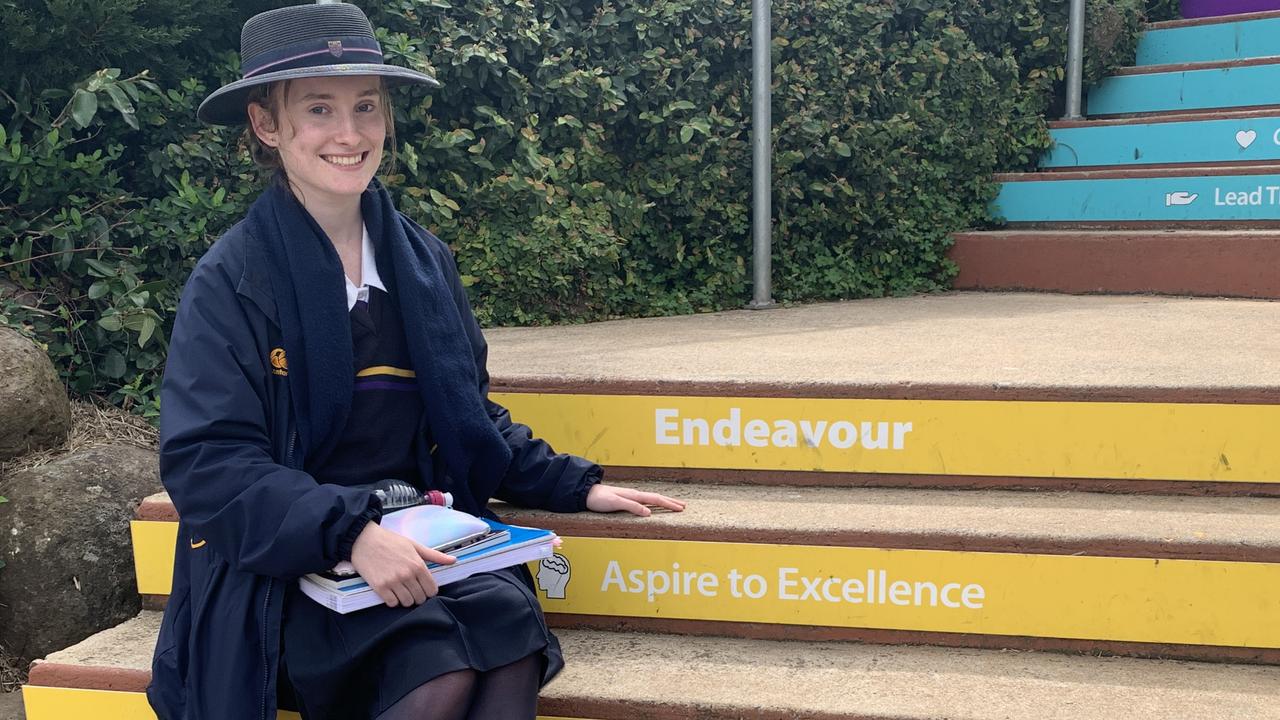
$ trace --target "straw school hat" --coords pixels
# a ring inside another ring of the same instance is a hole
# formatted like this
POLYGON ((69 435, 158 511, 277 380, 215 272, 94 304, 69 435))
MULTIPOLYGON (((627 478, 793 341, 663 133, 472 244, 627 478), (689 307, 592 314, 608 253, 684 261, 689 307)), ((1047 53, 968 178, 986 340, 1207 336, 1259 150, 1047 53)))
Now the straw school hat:
POLYGON ((246 122, 246 107, 249 91, 254 87, 281 80, 316 77, 377 75, 390 80, 412 82, 438 88, 439 83, 431 76, 405 68, 385 64, 380 45, 376 40, 371 22, 358 7, 345 3, 328 3, 284 7, 255 15, 244 24, 241 37, 241 78, 218 89, 204 100, 197 111, 198 118, 209 124, 232 125, 246 122))

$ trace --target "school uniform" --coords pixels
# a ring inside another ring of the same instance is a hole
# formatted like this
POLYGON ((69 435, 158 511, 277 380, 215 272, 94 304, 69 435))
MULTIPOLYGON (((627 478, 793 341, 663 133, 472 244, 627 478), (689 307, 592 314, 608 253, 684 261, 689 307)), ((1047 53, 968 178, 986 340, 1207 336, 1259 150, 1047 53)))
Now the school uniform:
MULTIPOLYGON (((350 614, 338 614, 306 597, 293 585, 286 590, 279 699, 282 709, 304 710, 307 720, 341 720, 378 716, 414 688, 443 673, 468 669, 485 671, 506 665, 536 652, 557 653, 538 603, 518 569, 478 575, 442 588, 440 594, 421 605, 405 608, 380 605, 350 614)), ((431 447, 431 437, 415 433, 424 413, 396 299, 388 293, 377 271, 373 247, 366 228, 362 243, 362 286, 358 288, 344 277, 354 352, 355 381, 351 410, 341 442, 312 473, 318 482, 350 486, 391 478, 408 481, 422 491, 435 488, 434 476, 422 477, 415 461, 418 443, 431 447)))
MULTIPOLYGON (((323 446, 315 441, 316 403, 300 417, 298 392, 316 395, 314 377, 321 365, 288 341, 288 302, 272 274, 281 264, 270 257, 269 224, 257 202, 248 219, 229 230, 200 261, 182 294, 162 390, 161 476, 180 515, 173 586, 158 639, 147 697, 160 720, 274 720, 279 701, 294 687, 305 719, 371 717, 426 680, 455 669, 487 670, 541 652, 544 683, 563 666, 558 644, 547 629, 524 569, 486 574, 442 588, 439 596, 411 609, 380 606, 341 617, 299 595, 295 579, 350 558, 351 547, 365 524, 382 516, 376 497, 355 486, 392 471, 419 486, 453 492, 456 508, 483 516, 490 495, 521 505, 566 512, 585 510, 587 492, 603 475, 599 467, 579 457, 556 453, 488 397, 487 348, 446 245, 390 208, 385 191, 375 182, 361 199, 365 217, 411 234, 411 253, 398 245, 396 258, 417 257, 442 278, 444 287, 435 289, 437 311, 458 322, 474 384, 471 389, 504 453, 480 452, 468 471, 465 442, 460 444, 447 414, 426 404, 421 377, 433 367, 421 341, 402 329, 420 320, 404 310, 420 294, 409 261, 392 265, 380 248, 366 279, 378 277, 387 288, 370 287, 363 307, 352 303, 342 335, 351 339, 346 422, 338 424, 340 441, 323 446)), ((273 187, 258 202, 281 214, 284 229, 310 222, 288 191, 273 187)), ((434 376, 451 393, 460 388, 434 376)), ((441 354, 449 343, 433 337, 441 354)))

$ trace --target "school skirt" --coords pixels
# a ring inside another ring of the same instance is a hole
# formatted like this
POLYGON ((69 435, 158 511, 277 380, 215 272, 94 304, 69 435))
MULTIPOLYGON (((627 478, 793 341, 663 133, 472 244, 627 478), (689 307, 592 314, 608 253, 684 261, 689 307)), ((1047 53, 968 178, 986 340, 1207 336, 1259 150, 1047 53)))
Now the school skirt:
POLYGON ((343 615, 325 608, 291 586, 285 602, 278 700, 282 709, 299 711, 304 720, 351 720, 377 717, 416 687, 442 674, 468 668, 484 672, 506 665, 538 652, 541 656, 543 685, 564 667, 559 642, 548 629, 525 566, 485 573, 441 587, 438 595, 417 606, 392 608, 381 605, 343 615))

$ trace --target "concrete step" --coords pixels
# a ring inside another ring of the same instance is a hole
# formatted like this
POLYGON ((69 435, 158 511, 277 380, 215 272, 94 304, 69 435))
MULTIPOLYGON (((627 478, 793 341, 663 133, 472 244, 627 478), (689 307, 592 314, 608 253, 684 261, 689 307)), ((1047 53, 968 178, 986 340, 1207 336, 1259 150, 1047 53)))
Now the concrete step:
POLYGON ((1139 37, 1135 65, 1144 66, 1236 60, 1280 55, 1280 12, 1261 13, 1175 21, 1150 24, 1139 37))
POLYGON ((1212 166, 1118 169, 1005 174, 995 176, 1002 187, 990 210, 992 216, 1013 224, 1094 224, 1116 229, 1124 227, 1209 227, 1221 224, 1252 229, 1280 226, 1280 164, 1245 166, 1212 166))
MULTIPOLYGON (((1280 668, 1254 666, 919 647, 889 647, 848 643, 810 643, 571 630, 559 630, 568 666, 540 695, 540 718, 595 718, 599 720, 777 720, 802 717, 818 720, 1120 720, 1229 718, 1280 719, 1280 668)), ((158 613, 144 612, 137 618, 35 664, 25 691, 29 720, 88 718, 115 720, 154 720, 141 693, 149 679, 150 650, 159 626, 158 613)))
POLYGON ((1098 116, 1143 113, 1273 106, 1280 103, 1280 56, 1229 61, 1171 64, 1123 68, 1088 90, 1086 107, 1088 116, 1098 116))
POLYGON ((1219 297, 1280 298, 1280 274, 1273 269, 1280 266, 1280 230, 1196 231, 1013 230, 957 233, 949 257, 960 268, 953 287, 965 290, 1025 290, 1074 293, 1148 293, 1219 297))
POLYGON ((1269 164, 1280 161, 1280 109, 1258 111, 1218 111, 1191 115, 1181 114, 1135 118, 1050 122, 1050 132, 1054 145, 1041 161, 1040 170, 1075 169, 1082 168, 1111 169, 1160 166, 1269 164))
POLYGON ((672 318, 629 320, 568 327, 489 330, 495 397, 561 451, 583 454, 611 467, 612 476, 783 484, 1048 487, 1116 491, 1271 493, 1280 485, 1280 450, 1270 437, 1280 410, 1280 304, 1259 301, 973 293, 959 293, 672 318))
MULTIPOLYGON (((559 626, 611 627, 619 621, 650 630, 773 638, 846 639, 964 646, 1037 649, 1280 663, 1280 628, 1269 620, 1280 606, 1280 500, 1261 498, 1135 497, 1079 493, 1027 493, 669 484, 646 482, 635 486, 687 499, 689 510, 641 519, 623 515, 555 514, 497 504, 494 511, 511 523, 552 528, 566 539, 558 560, 533 567, 545 607, 559 626)), ((208 552, 182 546, 167 497, 149 498, 133 527, 140 593, 153 597, 167 594, 174 552, 208 552)))

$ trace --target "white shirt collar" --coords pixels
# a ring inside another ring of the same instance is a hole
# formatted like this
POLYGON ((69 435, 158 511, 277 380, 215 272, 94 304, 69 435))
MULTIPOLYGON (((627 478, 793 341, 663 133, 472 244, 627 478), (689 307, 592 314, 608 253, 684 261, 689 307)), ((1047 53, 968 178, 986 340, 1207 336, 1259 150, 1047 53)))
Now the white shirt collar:
POLYGON ((344 273, 348 308, 349 312, 359 300, 368 301, 370 286, 386 292, 386 288, 377 271, 374 251, 371 238, 366 227, 362 227, 363 234, 362 241, 361 273, 363 284, 358 289, 344 273))

